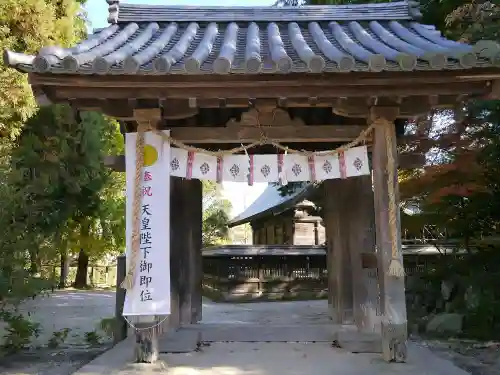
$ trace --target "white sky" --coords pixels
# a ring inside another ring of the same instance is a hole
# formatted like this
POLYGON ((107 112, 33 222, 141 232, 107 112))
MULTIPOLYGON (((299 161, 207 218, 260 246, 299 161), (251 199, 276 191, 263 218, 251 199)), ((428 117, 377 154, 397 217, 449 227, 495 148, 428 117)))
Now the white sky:
POLYGON ((231 202, 232 206, 232 210, 230 216, 232 218, 241 213, 264 191, 268 184, 266 183, 256 183, 252 186, 250 186, 246 183, 240 182, 223 182, 222 187, 222 192, 225 198, 231 202))

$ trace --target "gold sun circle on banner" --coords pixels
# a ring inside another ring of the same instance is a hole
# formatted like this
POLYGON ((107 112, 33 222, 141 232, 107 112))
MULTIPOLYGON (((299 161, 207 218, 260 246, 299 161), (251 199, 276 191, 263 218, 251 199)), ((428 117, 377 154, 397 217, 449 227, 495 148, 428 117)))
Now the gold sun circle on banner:
POLYGON ((155 147, 147 143, 144 147, 144 165, 145 167, 149 167, 153 165, 158 159, 158 153, 155 147))

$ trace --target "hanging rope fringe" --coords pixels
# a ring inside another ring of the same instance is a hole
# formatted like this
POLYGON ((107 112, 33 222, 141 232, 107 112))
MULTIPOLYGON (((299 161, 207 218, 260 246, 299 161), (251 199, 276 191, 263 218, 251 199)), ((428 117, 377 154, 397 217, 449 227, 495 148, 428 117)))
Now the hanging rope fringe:
POLYGON ((391 242, 391 254, 392 256, 388 271, 388 276, 399 277, 405 277, 405 271, 401 259, 402 257, 399 250, 398 243, 398 233, 397 226, 398 210, 394 183, 396 178, 394 164, 395 166, 395 158, 393 146, 393 139, 394 125, 391 121, 384 120, 383 122, 387 156, 387 163, 389 207, 389 227, 391 242))

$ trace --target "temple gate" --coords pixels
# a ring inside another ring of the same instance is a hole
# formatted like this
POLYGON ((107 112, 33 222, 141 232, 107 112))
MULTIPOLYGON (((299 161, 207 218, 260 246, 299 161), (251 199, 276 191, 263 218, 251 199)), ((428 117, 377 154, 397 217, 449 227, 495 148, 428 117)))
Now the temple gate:
MULTIPOLYGON (((500 47, 495 42, 483 41, 473 46, 445 39, 433 26, 420 24, 418 2, 410 1, 376 4, 285 8, 257 7, 253 8, 181 7, 120 4, 118 0, 107 0, 109 5, 109 26, 72 48, 47 46, 35 56, 5 50, 5 64, 28 74, 33 92, 39 103, 69 103, 75 111, 94 110, 119 119, 124 133, 170 130, 169 140, 214 151, 257 142, 251 150, 254 155, 276 153, 273 143, 299 150, 331 150, 356 139, 369 147, 373 176, 326 180, 325 224, 328 251, 329 299, 334 324, 355 324, 360 332, 367 330, 378 332, 381 336, 384 360, 406 361, 407 327, 398 202, 397 167, 403 167, 403 158, 398 159, 397 142, 416 142, 416 158, 405 156, 405 163, 417 163, 430 142, 422 137, 426 129, 418 129, 415 135, 404 135, 407 120, 437 107, 456 106, 467 97, 500 97, 500 47), (363 257, 372 259, 371 267, 378 268, 377 289, 368 285, 363 276, 363 257)), ((199 181, 170 177, 170 212, 171 312, 168 321, 169 330, 201 319, 201 185, 199 181)), ((155 360, 155 338, 139 332, 140 340, 144 345, 138 359, 148 361, 155 360)), ((124 157, 115 157, 115 168, 124 170, 124 157)))

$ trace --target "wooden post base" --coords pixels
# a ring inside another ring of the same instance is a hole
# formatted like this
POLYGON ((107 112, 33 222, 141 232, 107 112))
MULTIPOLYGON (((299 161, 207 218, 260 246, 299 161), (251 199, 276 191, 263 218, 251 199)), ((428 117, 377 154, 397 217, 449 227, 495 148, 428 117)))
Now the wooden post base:
POLYGON ((158 333, 158 329, 145 329, 156 324, 153 320, 148 322, 142 322, 135 325, 137 329, 136 332, 135 359, 135 363, 154 363, 158 360, 159 354, 158 333))
POLYGON ((407 323, 398 324, 385 322, 382 322, 381 328, 382 334, 382 355, 384 360, 388 362, 406 362, 407 358, 407 323))
POLYGON ((116 284, 115 305, 115 324, 113 328, 113 336, 114 344, 116 344, 123 340, 127 337, 128 326, 127 322, 123 316, 123 310, 126 294, 125 289, 121 288, 121 282, 125 279, 126 273, 126 255, 120 255, 117 259, 117 280, 116 284))

